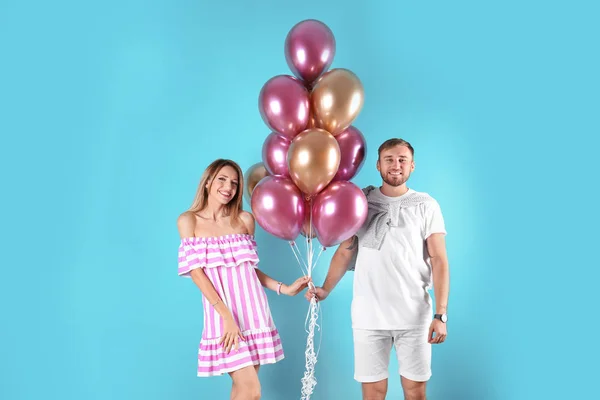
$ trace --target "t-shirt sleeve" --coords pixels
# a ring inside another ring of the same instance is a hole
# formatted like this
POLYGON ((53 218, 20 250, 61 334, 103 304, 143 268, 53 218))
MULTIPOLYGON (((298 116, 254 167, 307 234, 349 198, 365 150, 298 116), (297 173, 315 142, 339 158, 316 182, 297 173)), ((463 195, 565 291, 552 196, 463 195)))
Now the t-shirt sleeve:
POLYGON ((445 222, 443 216, 441 209, 437 201, 433 200, 433 201, 426 203, 425 207, 424 220, 424 228, 423 232, 424 236, 424 239, 426 239, 433 234, 437 233, 446 234, 445 222))

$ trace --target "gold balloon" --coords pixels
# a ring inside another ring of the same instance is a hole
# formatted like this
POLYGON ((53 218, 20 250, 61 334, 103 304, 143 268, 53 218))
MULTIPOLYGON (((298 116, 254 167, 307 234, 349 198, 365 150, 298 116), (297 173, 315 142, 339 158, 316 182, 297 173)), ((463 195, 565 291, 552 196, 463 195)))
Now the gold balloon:
POLYGON ((244 196, 247 202, 250 203, 253 190, 260 180, 269 175, 262 161, 251 166, 246 172, 244 176, 244 196))
POLYGON ((299 134, 293 139, 289 149, 287 159, 291 178, 298 188, 309 197, 318 193, 326 187, 334 177, 337 172, 340 163, 341 155, 339 145, 335 138, 327 131, 320 129, 307 129, 299 134))
POLYGON ((361 111, 364 101, 364 92, 362 84, 356 75, 352 72, 346 69, 333 69, 322 76, 314 85, 311 95, 311 106, 317 127, 324 129, 335 136, 350 126, 361 111))

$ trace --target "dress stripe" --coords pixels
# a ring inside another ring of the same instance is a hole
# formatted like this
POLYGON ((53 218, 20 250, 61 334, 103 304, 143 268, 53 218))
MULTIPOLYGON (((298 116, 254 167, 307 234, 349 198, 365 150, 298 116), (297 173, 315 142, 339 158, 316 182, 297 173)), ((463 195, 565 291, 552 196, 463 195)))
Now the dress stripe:
POLYGON ((222 300, 230 310, 245 339, 238 343, 239 347, 238 351, 232 350, 229 354, 225 353, 222 345, 218 343, 223 333, 223 320, 204 296, 202 300, 204 311, 204 328, 198 352, 198 364, 197 375, 202 377, 219 375, 252 365, 276 363, 284 358, 283 348, 279 334, 273 322, 265 291, 256 273, 256 269, 259 261, 253 236, 245 234, 237 234, 208 238, 186 238, 181 241, 178 259, 178 274, 185 277, 195 268, 202 268, 222 300))
POLYGON ((257 293, 258 301, 258 306, 259 306, 263 321, 263 323, 269 326, 271 325, 267 314, 268 314, 268 309, 264 300, 262 296, 264 292, 260 284, 256 285, 255 283, 255 289, 257 293))
POLYGON ((248 284, 248 289, 251 306, 251 309, 254 310, 252 322, 252 328, 256 328, 263 325, 262 318, 262 313, 259 307, 255 290, 255 281, 251 278, 249 269, 245 269, 244 272, 245 272, 248 284))
POLYGON ((245 268, 241 268, 239 278, 242 286, 241 295, 244 308, 244 330, 254 329, 251 322, 253 317, 252 306, 250 302, 249 291, 250 289, 246 277, 245 272, 245 268))

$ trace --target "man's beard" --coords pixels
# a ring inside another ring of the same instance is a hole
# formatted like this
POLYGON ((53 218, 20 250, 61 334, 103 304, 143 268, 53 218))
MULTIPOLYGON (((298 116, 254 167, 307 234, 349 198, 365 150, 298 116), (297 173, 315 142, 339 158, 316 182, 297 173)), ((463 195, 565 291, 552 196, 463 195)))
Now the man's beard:
POLYGON ((384 182, 390 186, 394 187, 398 187, 402 185, 407 181, 409 176, 405 176, 405 174, 403 174, 397 177, 392 177, 386 176, 382 173, 380 173, 381 176, 384 182))

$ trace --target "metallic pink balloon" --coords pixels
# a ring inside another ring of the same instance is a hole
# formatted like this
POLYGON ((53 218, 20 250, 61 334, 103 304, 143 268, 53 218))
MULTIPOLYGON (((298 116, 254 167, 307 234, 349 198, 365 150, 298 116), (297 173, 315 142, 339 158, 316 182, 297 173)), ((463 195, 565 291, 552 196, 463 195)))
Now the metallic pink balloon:
POLYGON ((256 186, 252 194, 251 203, 252 210, 258 224, 266 231, 273 235, 282 239, 290 241, 296 239, 301 231, 305 218, 305 203, 300 191, 289 178, 274 176, 269 176, 262 179, 256 186))
POLYGON ((269 174, 289 177, 289 172, 287 160, 287 156, 291 141, 284 136, 276 132, 273 132, 268 135, 263 144, 262 151, 262 159, 265 167, 269 174))
POLYGON ((278 132, 291 139, 302 131, 306 129, 309 121, 310 99, 310 95, 307 89, 300 80, 288 75, 279 75, 272 78, 265 83, 262 88, 259 95, 259 110, 263 120, 271 130, 278 132))
POLYGON ((288 66, 297 77, 303 80, 307 84, 311 84, 320 76, 329 69, 333 61, 336 49, 336 43, 333 33, 328 26, 317 20, 310 19, 299 22, 289 32, 285 41, 285 55, 288 66))
POLYGON ((366 155, 367 147, 365 139, 361 132, 353 126, 351 126, 335 137, 340 147, 341 157, 340 164, 337 172, 332 181, 349 181, 359 172, 363 165, 366 155))
POLYGON ((353 236, 360 228, 366 220, 368 211, 368 205, 366 197, 360 188, 350 182, 341 181, 332 183, 320 193, 316 197, 313 202, 313 225, 318 239, 322 246, 329 247, 336 245, 353 236))

